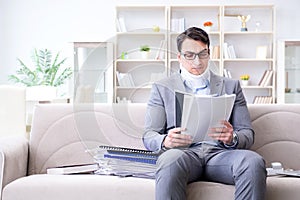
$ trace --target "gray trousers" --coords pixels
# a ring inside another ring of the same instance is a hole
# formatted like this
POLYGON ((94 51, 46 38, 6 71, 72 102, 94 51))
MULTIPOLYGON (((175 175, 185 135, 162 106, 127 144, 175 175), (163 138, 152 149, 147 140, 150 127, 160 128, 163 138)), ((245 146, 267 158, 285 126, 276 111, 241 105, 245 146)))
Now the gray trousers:
POLYGON ((228 184, 235 185, 235 200, 263 200, 265 195, 266 185, 266 174, 265 163, 262 157, 253 151, 247 150, 227 150, 220 147, 214 147, 206 145, 198 146, 186 149, 171 149, 161 154, 157 162, 158 166, 156 174, 156 200, 185 200, 187 184, 196 181, 203 180, 228 184))

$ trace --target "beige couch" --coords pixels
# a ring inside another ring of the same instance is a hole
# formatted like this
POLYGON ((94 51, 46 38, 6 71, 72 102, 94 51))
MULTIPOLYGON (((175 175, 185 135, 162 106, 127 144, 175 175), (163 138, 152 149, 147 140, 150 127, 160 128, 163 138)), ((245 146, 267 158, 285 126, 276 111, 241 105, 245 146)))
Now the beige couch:
MULTIPOLYGON (((0 138, 0 181, 2 200, 92 200, 96 199, 107 200, 117 199, 140 200, 154 200, 155 180, 129 177, 123 178, 112 176, 88 175, 49 175, 45 174, 47 168, 56 166, 88 162, 93 161, 93 149, 100 144, 105 144, 138 148, 144 148, 141 139, 143 127, 146 104, 110 105, 104 104, 92 105, 51 104, 47 105, 38 105, 35 110, 30 141, 22 137, 0 138)), ((266 159, 267 165, 275 161, 283 162, 285 168, 300 169, 300 134, 298 129, 300 121, 300 105, 272 105, 249 105, 252 122, 256 133, 256 140, 252 149, 260 154, 266 159)), ((267 200, 295 200, 300 198, 300 179, 288 177, 268 177, 267 182, 267 200)), ((205 199, 215 200, 220 198, 230 200, 234 199, 234 186, 201 181, 193 183, 188 186, 188 200, 205 199)))

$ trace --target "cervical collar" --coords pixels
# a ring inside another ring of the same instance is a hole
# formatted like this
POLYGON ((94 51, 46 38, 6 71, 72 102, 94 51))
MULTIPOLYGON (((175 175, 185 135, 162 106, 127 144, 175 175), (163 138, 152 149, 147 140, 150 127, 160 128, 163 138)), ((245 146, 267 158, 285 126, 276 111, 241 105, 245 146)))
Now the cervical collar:
POLYGON ((207 68, 204 73, 200 75, 196 75, 192 74, 185 69, 182 65, 180 65, 181 75, 184 81, 185 80, 187 84, 187 85, 193 89, 207 87, 207 86, 209 82, 209 69, 207 68))

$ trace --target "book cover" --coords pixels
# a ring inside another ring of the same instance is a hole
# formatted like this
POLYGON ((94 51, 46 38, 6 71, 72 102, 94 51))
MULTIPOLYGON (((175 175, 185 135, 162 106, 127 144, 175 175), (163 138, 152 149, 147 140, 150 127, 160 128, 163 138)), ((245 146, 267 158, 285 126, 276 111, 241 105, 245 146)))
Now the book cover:
POLYGON ((47 174, 58 175, 71 174, 86 173, 90 173, 99 169, 99 165, 96 163, 91 163, 93 164, 88 164, 72 165, 56 167, 52 168, 48 168, 47 170, 47 174))
MULTIPOLYGON (((182 103, 181 125, 180 126, 186 130, 181 132, 184 134, 190 134, 193 138, 193 142, 197 143, 198 142, 212 140, 207 134, 210 127, 216 127, 220 126, 220 120, 229 120, 234 103, 235 99, 235 94, 218 96, 207 95, 203 96, 190 94, 184 94, 182 103)), ((179 106, 176 110, 176 115, 176 116, 181 114, 177 114, 177 112, 181 109, 179 106)))
POLYGON ((258 84, 260 86, 264 86, 265 81, 268 73, 269 73, 269 70, 265 70, 264 74, 263 75, 258 84))
POLYGON ((229 59, 228 45, 229 44, 225 42, 223 45, 223 55, 224 59, 229 59))
POLYGON ((104 154, 104 158, 108 158, 124 160, 135 162, 139 162, 143 163, 154 164, 155 166, 157 159, 158 158, 152 158, 133 156, 133 155, 132 153, 129 157, 129 155, 116 154, 111 154, 107 153, 109 154, 104 154))

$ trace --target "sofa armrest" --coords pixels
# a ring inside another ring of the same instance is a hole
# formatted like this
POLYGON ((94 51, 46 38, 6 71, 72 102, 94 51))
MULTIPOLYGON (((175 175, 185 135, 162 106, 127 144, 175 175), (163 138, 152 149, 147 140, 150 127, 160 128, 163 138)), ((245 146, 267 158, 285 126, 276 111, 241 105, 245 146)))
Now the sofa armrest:
POLYGON ((4 137, 0 138, 0 200, 1 198, 2 190, 4 186, 13 181, 21 177, 23 177, 27 175, 28 156, 28 152, 29 146, 28 139, 22 136, 15 136, 11 137, 4 137))

